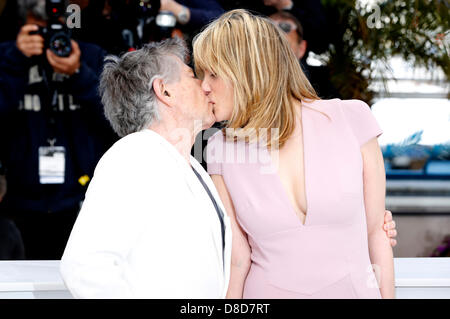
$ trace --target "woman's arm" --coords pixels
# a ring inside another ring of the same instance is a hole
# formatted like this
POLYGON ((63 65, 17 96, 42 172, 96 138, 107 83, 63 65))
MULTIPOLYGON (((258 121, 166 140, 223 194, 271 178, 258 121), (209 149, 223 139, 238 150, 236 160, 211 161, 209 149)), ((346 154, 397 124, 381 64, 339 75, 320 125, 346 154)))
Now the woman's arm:
POLYGON ((371 263, 376 266, 374 267, 382 298, 395 298, 394 275, 393 254, 389 239, 386 234, 383 228, 384 224, 385 202, 385 189, 386 185, 384 164, 382 154, 376 138, 373 138, 361 147, 363 163, 364 198, 366 213, 368 232, 369 250, 371 263))
POLYGON ((210 175, 213 181, 230 219, 232 232, 232 252, 231 256, 230 279, 226 298, 233 299, 242 298, 244 285, 251 263, 250 258, 250 248, 246 235, 237 222, 234 207, 232 201, 225 184, 222 175, 210 175))

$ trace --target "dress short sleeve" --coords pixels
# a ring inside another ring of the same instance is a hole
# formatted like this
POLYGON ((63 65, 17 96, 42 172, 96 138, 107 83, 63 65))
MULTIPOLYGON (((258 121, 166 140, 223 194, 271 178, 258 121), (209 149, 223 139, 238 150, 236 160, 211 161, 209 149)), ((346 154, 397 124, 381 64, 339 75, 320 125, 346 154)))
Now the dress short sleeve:
POLYGON ((208 174, 213 175, 223 175, 222 167, 224 155, 224 136, 222 131, 218 131, 208 139, 206 159, 207 165, 207 170, 208 174))
POLYGON ((369 106, 365 102, 358 100, 343 100, 342 105, 343 112, 360 146, 364 145, 367 142, 374 137, 380 136, 383 132, 375 118, 369 106))

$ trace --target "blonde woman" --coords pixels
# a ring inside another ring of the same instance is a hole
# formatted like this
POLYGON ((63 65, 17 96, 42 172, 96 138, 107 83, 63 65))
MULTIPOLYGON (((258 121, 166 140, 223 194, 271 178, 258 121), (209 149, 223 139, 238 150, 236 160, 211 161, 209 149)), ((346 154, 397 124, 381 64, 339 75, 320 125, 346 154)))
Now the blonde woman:
POLYGON ((208 142, 208 169, 232 222, 233 233, 231 277, 227 298, 394 298, 394 277, 392 248, 384 230, 385 192, 385 177, 382 155, 376 138, 382 133, 365 102, 355 100, 320 100, 309 83, 281 30, 266 18, 254 16, 243 10, 233 10, 221 16, 194 39, 194 59, 197 75, 203 80, 202 87, 212 103, 217 121, 227 121, 226 128, 212 136, 208 142))

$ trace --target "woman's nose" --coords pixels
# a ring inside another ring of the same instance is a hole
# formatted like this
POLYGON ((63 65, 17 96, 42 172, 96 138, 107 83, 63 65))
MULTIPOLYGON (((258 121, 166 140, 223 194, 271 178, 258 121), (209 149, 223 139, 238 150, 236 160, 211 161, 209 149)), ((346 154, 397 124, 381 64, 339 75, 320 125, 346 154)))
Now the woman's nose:
POLYGON ((208 83, 204 80, 203 80, 201 85, 202 89, 207 96, 211 91, 211 89, 208 83))

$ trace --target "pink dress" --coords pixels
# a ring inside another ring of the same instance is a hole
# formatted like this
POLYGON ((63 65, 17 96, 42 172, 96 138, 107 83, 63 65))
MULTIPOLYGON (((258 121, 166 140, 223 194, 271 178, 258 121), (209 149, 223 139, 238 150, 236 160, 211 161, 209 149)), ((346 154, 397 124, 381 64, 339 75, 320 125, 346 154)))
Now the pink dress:
POLYGON ((209 138, 207 155, 208 173, 222 175, 233 202, 238 222, 247 235, 251 251, 251 267, 244 286, 243 298, 381 298, 369 256, 367 230, 363 191, 363 170, 360 146, 382 133, 367 104, 361 101, 333 99, 303 103, 302 118, 307 215, 304 226, 294 210, 265 147, 241 142, 226 142, 221 131, 209 138))

